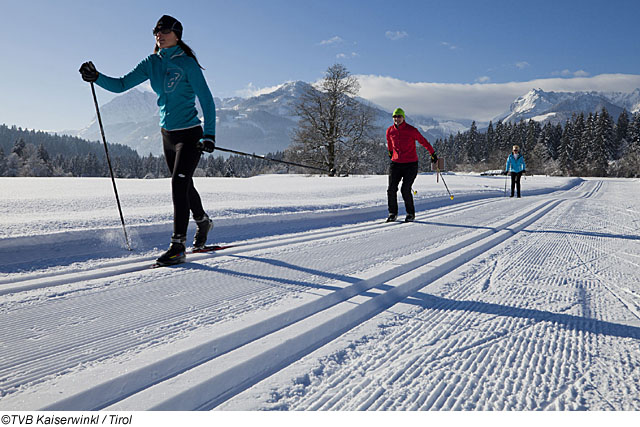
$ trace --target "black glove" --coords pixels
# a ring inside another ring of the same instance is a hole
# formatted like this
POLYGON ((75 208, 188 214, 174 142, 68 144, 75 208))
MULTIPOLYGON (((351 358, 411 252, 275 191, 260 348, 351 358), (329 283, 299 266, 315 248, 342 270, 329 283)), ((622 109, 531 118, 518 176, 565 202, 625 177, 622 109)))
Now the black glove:
POLYGON ((437 164, 438 158, 435 152, 432 154, 431 155, 431 162, 435 164, 436 162, 437 164))
POLYGON ((81 74, 84 81, 89 82, 94 82, 98 79, 99 75, 93 63, 89 61, 82 64, 79 70, 81 74))
POLYGON ((506 175, 504 176, 508 175, 508 173, 506 170, 502 172, 502 175, 506 175))
POLYGON ((524 175, 526 175, 526 170, 523 170, 522 173, 524 175))
POLYGON ((209 153, 213 152, 215 148, 215 135, 205 135, 197 142, 196 147, 201 151, 209 153))

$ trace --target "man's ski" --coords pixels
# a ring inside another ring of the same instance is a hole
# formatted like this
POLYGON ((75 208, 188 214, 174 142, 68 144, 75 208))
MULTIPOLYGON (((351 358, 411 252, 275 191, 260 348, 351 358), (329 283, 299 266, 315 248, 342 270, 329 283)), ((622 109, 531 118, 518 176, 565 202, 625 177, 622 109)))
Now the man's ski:
MULTIPOLYGON (((212 252, 221 250, 226 249, 233 247, 233 245, 227 245, 223 246, 217 245, 208 245, 201 248, 191 250, 188 253, 192 254, 212 252)), ((183 264, 184 263, 172 264, 162 264, 155 262, 148 268, 153 269, 161 267, 171 267, 171 266, 183 264)))

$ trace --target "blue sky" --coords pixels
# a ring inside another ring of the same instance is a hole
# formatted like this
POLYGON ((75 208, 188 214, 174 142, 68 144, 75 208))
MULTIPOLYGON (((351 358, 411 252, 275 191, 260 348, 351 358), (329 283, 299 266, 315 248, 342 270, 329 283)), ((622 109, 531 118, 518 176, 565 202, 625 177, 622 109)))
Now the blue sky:
MULTIPOLYGON (((90 88, 81 80, 77 71, 83 61, 92 60, 100 71, 113 76, 124 75, 153 50, 154 39, 150 31, 159 17, 167 13, 181 20, 185 29, 183 38, 197 53, 215 97, 245 96, 292 80, 317 81, 329 66, 340 61, 355 75, 361 76, 361 95, 390 109, 399 104, 413 112, 447 118, 466 117, 484 121, 535 86, 548 90, 591 90, 630 91, 640 86, 640 57, 638 53, 640 2, 633 0, 581 1, 397 1, 361 0, 288 1, 278 0, 140 1, 0 0, 3 19, 0 35, 5 42, 0 83, 0 123, 38 129, 58 130, 83 128, 94 116, 90 88)), ((99 102, 106 102, 114 96, 98 88, 99 102)))

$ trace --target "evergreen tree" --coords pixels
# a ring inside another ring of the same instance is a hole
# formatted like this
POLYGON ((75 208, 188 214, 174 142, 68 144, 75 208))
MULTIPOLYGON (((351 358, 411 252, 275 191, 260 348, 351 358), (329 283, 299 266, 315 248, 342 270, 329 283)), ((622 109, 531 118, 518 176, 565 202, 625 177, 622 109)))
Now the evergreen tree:
POLYGON ((628 122, 626 136, 627 140, 625 152, 622 152, 615 171, 617 176, 624 177, 635 178, 640 177, 640 114, 635 114, 632 120, 628 122))
POLYGON ((587 147, 586 148, 585 143, 588 139, 588 131, 585 120, 584 113, 580 112, 574 119, 572 136, 573 154, 573 175, 582 175, 585 167, 587 147))
POLYGON ((551 130, 550 146, 549 150, 554 160, 558 159, 560 152, 561 141, 563 133, 562 125, 559 123, 551 130))
POLYGON ((82 165, 82 169, 81 176, 88 177, 93 177, 102 176, 101 171, 99 171, 99 162, 97 157, 94 153, 90 153, 86 155, 86 156, 82 165))
POLYGON ((586 165, 585 169, 590 176, 606 176, 606 174, 608 163, 608 154, 607 149, 608 141, 603 122, 600 115, 597 113, 592 116, 590 114, 589 135, 590 139, 587 144, 588 150, 586 158, 586 165))
POLYGON ((23 138, 18 138, 15 143, 12 150, 12 153, 17 155, 18 157, 23 158, 24 155, 24 151, 26 147, 26 143, 23 138))
POLYGON ((524 143, 520 146, 524 153, 528 149, 532 149, 538 142, 539 135, 541 134, 541 128, 540 124, 536 121, 530 119, 527 124, 525 138, 524 143))
POLYGON ((12 152, 6 159, 6 167, 5 176, 10 177, 19 177, 23 166, 23 161, 16 153, 12 152))
POLYGON ((50 162, 50 158, 49 154, 43 144, 39 144, 37 151, 37 155, 39 159, 43 161, 44 163, 48 163, 50 162))
POLYGON ((629 144, 629 134, 630 122, 628 113, 626 109, 619 115, 615 130, 615 141, 614 145, 618 151, 614 155, 614 159, 618 159, 627 151, 629 144))
POLYGON ((6 159, 4 151, 1 146, 0 149, 0 177, 5 176, 6 176, 6 159))
POLYGON ((634 116, 633 121, 631 125, 628 133, 630 149, 633 150, 640 150, 640 113, 636 113, 634 116))
POLYGON ((576 169, 576 166, 574 158, 575 148, 574 125, 569 119, 566 123, 561 140, 560 150, 559 154, 560 168, 566 175, 573 175, 576 169))
POLYGON ((616 139, 613 120, 605 108, 602 108, 596 123, 596 137, 604 147, 606 158, 605 160, 613 160, 617 158, 619 148, 616 143, 616 139))
POLYGON ((468 132, 466 133, 465 142, 466 150, 468 153, 468 161, 474 163, 478 162, 482 159, 483 147, 480 146, 478 133, 477 126, 475 121, 473 121, 468 132))
POLYGON ((39 155, 38 150, 31 150, 28 157, 24 159, 22 168, 20 172, 20 176, 24 176, 47 177, 53 176, 53 170, 50 164, 44 161, 39 155))

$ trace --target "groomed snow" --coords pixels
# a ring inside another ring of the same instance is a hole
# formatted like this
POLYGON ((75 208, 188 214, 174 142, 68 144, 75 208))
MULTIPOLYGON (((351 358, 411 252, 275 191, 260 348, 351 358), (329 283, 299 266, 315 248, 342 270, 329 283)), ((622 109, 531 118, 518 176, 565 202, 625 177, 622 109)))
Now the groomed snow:
POLYGON ((232 244, 231 248, 211 254, 190 254, 185 265, 151 270, 147 268, 169 242, 172 212, 168 180, 117 180, 118 187, 133 251, 126 250, 110 179, 33 178, 0 178, 0 397, 0 410, 317 410, 640 410, 640 221, 639 180, 529 177, 523 180, 523 198, 505 198, 505 177, 445 174, 453 200, 433 174, 423 174, 416 181, 417 222, 386 224, 386 176, 330 177, 275 175, 245 179, 199 178, 195 182, 215 226, 209 243, 232 244))

